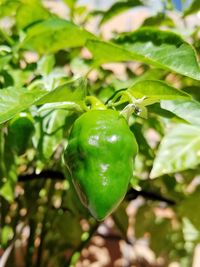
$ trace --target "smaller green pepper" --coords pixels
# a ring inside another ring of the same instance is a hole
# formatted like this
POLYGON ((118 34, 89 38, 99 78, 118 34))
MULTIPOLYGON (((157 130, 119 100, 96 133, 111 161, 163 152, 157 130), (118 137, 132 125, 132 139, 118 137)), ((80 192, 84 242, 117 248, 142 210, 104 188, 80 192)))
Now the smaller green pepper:
POLYGON ((70 133, 68 145, 65 152, 65 161, 71 174, 73 184, 82 202, 89 210, 94 217, 98 220, 102 220, 116 209, 123 199, 127 191, 128 185, 133 173, 133 165, 134 157, 136 156, 138 148, 135 138, 123 116, 121 116, 119 112, 112 110, 90 110, 82 115, 76 120, 70 133))
POLYGON ((8 125, 8 140, 9 142, 12 146, 13 150, 15 150, 16 151, 18 155, 20 155, 24 154, 27 148, 31 138, 35 130, 34 126, 33 122, 34 123, 33 119, 30 114, 23 112, 11 120, 8 125))

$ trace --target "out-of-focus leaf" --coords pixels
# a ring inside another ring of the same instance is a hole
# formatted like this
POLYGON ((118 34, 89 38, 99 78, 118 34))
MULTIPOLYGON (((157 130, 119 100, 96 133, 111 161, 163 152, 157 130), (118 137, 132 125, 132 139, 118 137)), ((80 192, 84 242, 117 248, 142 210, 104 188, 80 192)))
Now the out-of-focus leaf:
POLYGON ((9 240, 10 241, 12 239, 14 234, 13 231, 12 227, 8 225, 5 225, 2 230, 1 233, 0 240, 1 238, 1 245, 6 246, 9 240))
POLYGON ((184 87, 182 90, 187 93, 191 95, 193 98, 195 100, 200 102, 200 86, 187 86, 188 87, 184 87))
POLYGON ((35 1, 29 1, 21 4, 17 10, 16 15, 16 22, 17 26, 19 29, 23 29, 29 25, 35 22, 47 19, 50 15, 47 9, 46 9, 41 5, 40 1, 35 1))
POLYGON ((143 62, 149 64, 184 75, 200 81, 200 69, 195 52, 192 46, 186 42, 178 35, 172 32, 168 31, 163 31, 148 27, 144 27, 134 32, 127 33, 119 35, 119 37, 114 40, 116 44, 94 40, 89 40, 86 45, 93 55, 95 60, 94 64, 99 65, 110 62, 127 61, 138 61, 143 62))
POLYGON ((140 238, 144 236, 145 234, 149 232, 150 228, 151 228, 155 221, 155 215, 153 211, 149 206, 145 205, 143 206, 141 206, 138 210, 135 219, 135 234, 136 238, 140 238))
POLYGON ((50 54, 48 55, 44 55, 39 61, 37 65, 38 66, 37 68, 38 72, 42 75, 48 75, 53 69, 55 63, 55 59, 54 55, 50 54))
POLYGON ((68 6, 70 9, 74 7, 74 6, 77 1, 78 0, 64 0, 64 1, 68 6))
POLYGON ((14 186, 12 182, 10 181, 6 181, 0 189, 0 195, 10 203, 12 203, 14 200, 14 186))
MULTIPOLYGON (((33 73, 29 70, 15 69, 9 69, 8 72, 8 74, 12 77, 13 81, 13 82, 12 86, 16 88, 19 88, 25 86, 29 80, 32 74, 33 73)), ((9 86, 4 86, 7 87, 9 86)))
POLYGON ((181 100, 163 101, 161 101, 161 107, 173 113, 186 121, 191 124, 200 126, 200 103, 194 100, 183 100, 179 99, 181 100))
POLYGON ((155 16, 150 17, 144 20, 143 25, 144 26, 162 26, 162 25, 170 27, 175 27, 175 25, 173 21, 169 16, 168 18, 165 14, 161 13, 160 13, 155 16))
POLYGON ((190 15, 194 13, 195 13, 200 10, 200 1, 198 0, 192 0, 192 2, 190 2, 190 4, 188 8, 184 11, 184 16, 190 15))
POLYGON ((116 225, 116 226, 119 230, 125 239, 127 238, 127 232, 129 224, 128 216, 126 212, 126 204, 124 203, 122 203, 119 207, 112 215, 114 221, 116 225))
POLYGON ((172 227, 169 219, 163 219, 157 218, 151 228, 149 232, 150 232, 151 237, 150 238, 150 246, 151 248, 158 256, 171 250, 172 246, 171 242, 170 241, 170 234, 172 234, 172 227))
POLYGON ((139 0, 130 0, 126 1, 123 1, 115 3, 106 11, 103 14, 103 16, 100 22, 100 26, 101 25, 105 23, 111 19, 115 16, 123 12, 135 7, 142 6, 143 4, 143 2, 139 0))
MULTIPOLYGON (((5 67, 9 62, 12 58, 11 49, 9 46, 4 45, 0 45, 0 70, 5 68, 5 67)), ((2 33, 1 30, 0 28, 0 30, 0 37, 2 33)))
POLYGON ((44 54, 58 51, 61 49, 84 46, 87 39, 95 39, 94 35, 82 28, 69 21, 63 19, 57 18, 51 18, 44 21, 35 24, 27 29, 27 33, 25 39, 21 44, 21 48, 26 49, 35 50, 41 54, 44 54))
POLYGON ((191 169, 197 166, 200 162, 200 127, 184 124, 180 124, 171 130, 162 140, 158 150, 157 155, 154 161, 152 170, 149 177, 154 178, 160 176, 164 174, 173 173, 184 170, 191 169))
POLYGON ((54 222, 52 226, 52 229, 56 234, 62 241, 65 245, 66 246, 71 247, 75 247, 79 245, 80 244, 82 231, 81 226, 79 221, 79 217, 75 216, 69 212, 68 212, 61 214, 57 214, 54 222))
POLYGON ((10 16, 15 14, 17 9, 20 4, 21 3, 17 0, 1 0, 0 3, 0 15, 1 19, 3 17, 10 16))
MULTIPOLYGON (((194 225, 193 225, 188 217, 184 217, 183 220, 183 231, 184 239, 187 241, 194 242, 198 240, 199 240, 200 235, 199 230, 194 227, 194 225)), ((183 209, 184 211, 184 208, 183 209)))
POLYGON ((196 207, 198 204, 200 200, 200 190, 198 189, 192 194, 187 196, 180 204, 178 208, 178 212, 181 216, 186 218, 189 219, 196 229, 200 230, 200 225, 199 223, 200 219, 200 215, 197 211, 196 213, 194 207, 196 207))

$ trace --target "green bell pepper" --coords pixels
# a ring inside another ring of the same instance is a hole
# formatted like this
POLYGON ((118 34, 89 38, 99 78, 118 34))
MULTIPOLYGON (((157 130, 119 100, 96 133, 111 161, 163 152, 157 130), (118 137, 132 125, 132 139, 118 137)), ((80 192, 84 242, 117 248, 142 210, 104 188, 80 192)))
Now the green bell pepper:
POLYGON ((135 138, 123 116, 117 111, 106 109, 108 110, 90 110, 79 117, 75 122, 70 133, 68 145, 65 152, 65 161, 71 174, 73 184, 82 202, 89 210, 92 215, 98 220, 102 220, 116 209, 123 199, 127 191, 128 185, 133 173, 133 168, 134 158, 137 154, 138 148, 135 138))

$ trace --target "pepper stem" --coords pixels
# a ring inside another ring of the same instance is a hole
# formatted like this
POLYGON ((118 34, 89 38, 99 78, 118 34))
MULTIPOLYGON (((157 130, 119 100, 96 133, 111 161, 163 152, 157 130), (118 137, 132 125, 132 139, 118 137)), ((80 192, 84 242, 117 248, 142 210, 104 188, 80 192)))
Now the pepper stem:
POLYGON ((105 105, 98 99, 94 96, 88 96, 85 98, 85 102, 87 109, 100 110, 105 110, 107 109, 105 105))

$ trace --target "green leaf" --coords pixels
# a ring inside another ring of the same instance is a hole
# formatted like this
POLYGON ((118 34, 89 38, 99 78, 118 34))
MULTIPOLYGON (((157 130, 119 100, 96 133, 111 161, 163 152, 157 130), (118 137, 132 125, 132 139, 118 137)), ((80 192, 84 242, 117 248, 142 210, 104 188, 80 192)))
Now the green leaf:
POLYGON ((2 0, 0 2, 0 18, 13 15, 14 14, 15 14, 17 9, 20 4, 21 3, 17 0, 15 0, 9 1, 11 0, 6 0, 2 1, 2 0))
POLYGON ((12 182, 8 181, 6 181, 0 189, 0 196, 1 196, 5 199, 10 203, 12 203, 14 200, 14 186, 12 182))
POLYGON ((29 90, 25 88, 16 88, 11 87, 4 89, 0 90, 0 123, 2 123, 10 119, 20 112, 28 108, 44 95, 47 94, 47 91, 40 88, 35 88, 31 90, 29 90))
POLYGON ((87 84, 85 79, 81 78, 80 78, 76 80, 70 80, 62 85, 58 86, 56 89, 51 91, 39 100, 36 104, 39 105, 48 103, 61 102, 75 102, 81 100, 85 97, 86 93, 86 86, 87 84))
POLYGON ((139 61, 144 63, 151 64, 157 67, 172 71, 176 73, 190 77, 197 80, 200 80, 200 70, 196 55, 194 50, 192 46, 186 42, 178 35, 172 32, 168 31, 163 31, 148 27, 144 27, 134 32, 118 35, 120 36, 115 40, 116 44, 109 42, 104 42, 96 40, 90 40, 85 44, 94 56, 95 64, 99 65, 110 62, 127 61, 139 61))
POLYGON ((5 225, 2 229, 0 237, 1 243, 1 245, 6 246, 7 246, 8 242, 13 238, 14 234, 12 227, 8 225, 5 225))
POLYGON ((37 65, 37 69, 40 74, 46 76, 44 75, 48 75, 52 70, 53 72, 53 68, 55 64, 55 59, 54 55, 50 54, 48 55, 44 55, 39 61, 37 65))
POLYGON ((52 53, 50 52, 55 52, 61 49, 76 47, 80 47, 84 45, 87 39, 92 39, 96 38, 92 34, 80 27, 69 21, 63 19, 57 18, 50 18, 46 20, 33 25, 33 26, 28 28, 26 36, 24 40, 21 44, 21 48, 26 49, 35 50, 41 54, 52 53))
POLYGON ((163 101, 161 101, 161 106, 162 108, 171 112, 178 116, 186 121, 191 124, 200 126, 200 103, 194 100, 183 100, 179 99, 181 100, 163 101))
POLYGON ((126 90, 130 93, 135 97, 137 98, 141 98, 145 96, 147 99, 143 101, 146 102, 144 101, 148 102, 148 105, 161 100, 168 100, 173 99, 171 100, 178 99, 186 99, 191 97, 187 94, 173 87, 162 81, 156 80, 145 80, 138 82, 126 90))
POLYGON ((115 3, 106 11, 103 14, 103 16, 100 22, 100 26, 101 25, 105 23, 111 19, 115 16, 125 11, 138 6, 143 6, 143 2, 139 0, 130 0, 128 1, 123 1, 115 3))
POLYGON ((149 106, 148 107, 148 111, 157 115, 160 116, 171 119, 176 118, 176 119, 179 117, 175 117, 177 116, 173 113, 165 109, 161 108, 160 103, 155 103, 149 106))
POLYGON ((175 25, 172 19, 171 18, 166 16, 167 15, 163 13, 159 13, 155 16, 153 16, 146 18, 148 19, 145 19, 142 26, 162 26, 162 25, 170 27, 175 27, 175 25))
POLYGON ((75 4, 76 4, 77 0, 64 0, 64 1, 68 6, 70 9, 74 8, 75 4))
POLYGON ((11 87, 1 90, 0 91, 0 124, 10 119, 20 112, 27 109, 33 105, 41 105, 46 103, 57 102, 68 101, 72 102, 81 100, 85 96, 86 90, 86 83, 84 79, 81 78, 76 80, 71 80, 64 84, 53 89, 54 90, 48 91, 43 89, 38 86, 33 87, 32 89, 20 88, 15 88, 11 87))
POLYGON ((35 22, 47 19, 50 15, 50 14, 47 9, 44 8, 40 3, 40 1, 28 1, 30 2, 22 3, 17 10, 16 17, 16 24, 19 29, 23 29, 29 25, 35 22))
POLYGON ((200 86, 190 85, 192 86, 189 86, 182 88, 183 91, 191 95, 193 99, 199 102, 200 102, 200 86))
POLYGON ((0 56, 0 70, 4 68, 9 62, 12 58, 12 55, 11 55, 7 54, 9 55, 0 56))
MULTIPOLYGON (((86 46, 90 51, 93 55, 95 63, 93 64, 98 65, 100 65, 106 63, 113 62, 128 61, 136 59, 135 59, 134 55, 132 55, 127 51, 121 47, 115 44, 110 42, 106 42, 97 40, 89 40, 86 42, 86 46)), ((138 62, 141 58, 142 57, 137 57, 138 62)))
POLYGON ((126 203, 122 203, 119 207, 112 215, 114 221, 116 226, 119 230, 124 238, 126 239, 127 237, 127 232, 129 224, 128 221, 128 216, 126 212, 126 207, 127 207, 126 203))
POLYGON ((140 238, 144 236, 147 232, 148 234, 150 227, 151 229, 155 222, 155 215, 153 211, 149 206, 145 205, 140 207, 139 208, 136 214, 135 219, 135 234, 136 238, 140 238))
MULTIPOLYGON (((184 217, 183 220, 183 230, 184 238, 186 241, 190 241, 195 242, 193 241, 199 240, 200 234, 198 230, 199 229, 196 229, 189 219, 188 217, 184 217)), ((199 227, 199 224, 198 225, 199 227)))
POLYGON ((192 0, 194 1, 190 2, 190 6, 184 11, 184 16, 190 15, 195 13, 200 10, 200 1, 198 0, 192 0))
POLYGON ((184 124, 180 124, 171 130, 162 140, 158 150, 157 155, 154 161, 152 170, 150 174, 150 178, 155 178, 164 174, 173 173, 193 168, 197 166, 200 162, 200 127, 184 124))

